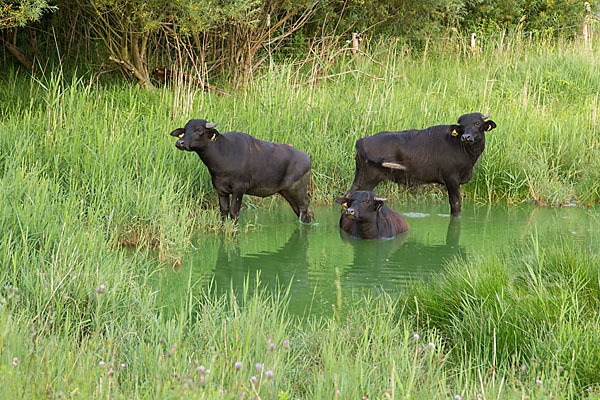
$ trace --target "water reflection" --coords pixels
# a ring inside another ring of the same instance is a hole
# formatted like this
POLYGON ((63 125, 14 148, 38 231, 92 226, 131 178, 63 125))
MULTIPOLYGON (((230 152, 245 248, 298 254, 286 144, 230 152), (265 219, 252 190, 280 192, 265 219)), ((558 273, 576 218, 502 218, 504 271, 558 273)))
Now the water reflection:
POLYGON ((343 278, 348 287, 363 288, 367 284, 375 289, 382 289, 389 292, 397 290, 399 286, 405 285, 412 279, 417 277, 424 278, 441 271, 448 261, 466 254, 465 249, 459 245, 460 239, 461 220, 456 218, 449 218, 444 242, 440 244, 427 244, 419 241, 417 237, 408 233, 399 236, 391 240, 379 241, 368 241, 352 239, 343 231, 341 235, 342 240, 346 241, 352 245, 354 256, 350 267, 345 273, 343 278))
POLYGON ((243 288, 244 282, 248 281, 251 287, 256 287, 256 280, 260 279, 262 286, 272 290, 286 288, 293 282, 290 295, 295 298, 303 295, 307 288, 308 276, 308 258, 307 251, 309 246, 308 239, 312 225, 297 225, 283 246, 273 251, 262 251, 244 254, 239 238, 232 239, 221 239, 217 258, 213 269, 214 273, 213 277, 218 291, 223 291, 231 288, 238 289, 243 288))
POLYGON ((389 293, 397 292, 414 279, 429 279, 442 273, 450 260, 468 258, 474 255, 504 254, 531 245, 533 239, 541 246, 556 245, 568 240, 579 245, 599 250, 600 243, 595 239, 600 231, 598 211, 578 208, 542 208, 531 205, 509 206, 479 206, 464 204, 461 219, 455 219, 443 214, 448 206, 444 203, 403 205, 395 208, 404 211, 410 227, 409 232, 390 240, 359 240, 350 238, 338 228, 339 210, 333 207, 314 207, 319 224, 315 226, 303 225, 289 219, 288 209, 282 206, 269 210, 246 210, 240 223, 247 221, 261 221, 248 232, 238 233, 234 238, 211 234, 201 235, 197 241, 198 250, 190 253, 180 269, 161 274, 154 283, 163 304, 168 307, 178 307, 188 294, 189 287, 196 296, 209 282, 214 281, 217 291, 224 292, 232 288, 239 293, 248 279, 252 288, 259 274, 262 287, 268 290, 290 287, 290 309, 297 313, 311 312, 316 313, 326 312, 337 302, 338 294, 343 297, 350 293, 383 290, 389 293))

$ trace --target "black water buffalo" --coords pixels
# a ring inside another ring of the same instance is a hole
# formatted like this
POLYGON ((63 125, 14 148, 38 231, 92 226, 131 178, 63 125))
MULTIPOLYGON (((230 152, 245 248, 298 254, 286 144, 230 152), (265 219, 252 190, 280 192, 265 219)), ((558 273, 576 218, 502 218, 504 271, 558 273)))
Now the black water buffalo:
POLYGON ((459 216, 462 203, 460 189, 460 185, 471 181, 473 166, 484 150, 485 142, 485 132, 494 129, 496 125, 493 120, 484 121, 490 116, 479 113, 469 113, 461 116, 458 120, 458 125, 441 125, 429 127, 422 130, 408 130, 396 132, 380 132, 372 136, 359 139, 356 143, 356 168, 354 182, 345 197, 358 190, 371 190, 382 181, 390 180, 402 185, 411 186, 430 183, 444 184, 447 188, 452 216, 459 216))
POLYGON ((175 129, 170 135, 179 138, 176 143, 177 149, 196 152, 209 170, 213 185, 218 193, 221 216, 224 220, 229 215, 232 219, 238 220, 243 194, 265 197, 278 193, 285 198, 301 221, 309 224, 314 216, 309 207, 309 198, 307 191, 310 178, 311 160, 306 153, 288 145, 259 140, 245 133, 237 132, 220 133, 215 129, 216 123, 209 123, 201 119, 192 119, 182 128, 175 129), (230 203, 230 193, 232 198, 230 203))
POLYGON ((372 191, 359 191, 352 193, 350 197, 344 197, 334 200, 343 206, 342 215, 340 219, 340 227, 352 237, 362 239, 379 239, 392 238, 404 232, 408 231, 408 225, 405 219, 399 214, 388 207, 383 203, 386 199, 378 197, 372 191))

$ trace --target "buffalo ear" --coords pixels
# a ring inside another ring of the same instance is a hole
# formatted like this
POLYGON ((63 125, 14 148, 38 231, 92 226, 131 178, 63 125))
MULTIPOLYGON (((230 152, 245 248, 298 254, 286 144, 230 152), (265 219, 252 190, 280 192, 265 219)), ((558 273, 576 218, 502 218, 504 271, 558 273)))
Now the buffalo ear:
POLYGON ((462 135, 463 131, 463 128, 459 125, 450 125, 450 133, 451 135, 456 137, 457 136, 462 135))
POLYGON ((488 120, 490 121, 486 121, 484 125, 484 130, 486 131, 490 131, 495 128, 496 128, 496 123, 492 120, 488 120))
POLYGON ((185 131, 185 129, 183 128, 178 128, 176 129, 170 133, 170 135, 176 137, 181 138, 183 135, 185 131))
POLYGON ((216 129, 212 128, 211 129, 207 129, 207 133, 211 141, 215 141, 216 139, 220 134, 216 129))
POLYGON ((387 200, 386 198, 382 198, 382 197, 375 196, 374 199, 375 204, 376 208, 376 212, 377 211, 385 204, 383 202, 387 200))
POLYGON ((349 199, 345 197, 340 197, 342 198, 337 198, 335 201, 336 203, 341 204, 343 208, 347 208, 350 203, 350 199, 349 199))

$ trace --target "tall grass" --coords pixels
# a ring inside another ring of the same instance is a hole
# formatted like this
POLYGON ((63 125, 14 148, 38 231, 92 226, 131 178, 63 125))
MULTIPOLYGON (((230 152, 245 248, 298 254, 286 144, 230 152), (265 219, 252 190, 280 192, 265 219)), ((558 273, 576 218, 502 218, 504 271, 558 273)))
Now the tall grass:
MULTIPOLYGON (((58 72, 32 78, 14 70, 3 72, 0 96, 0 324, 0 397, 132 397, 237 397, 241 391, 251 398, 373 398, 475 396, 547 398, 551 394, 568 398, 581 395, 587 384, 596 389, 598 319, 592 310, 598 306, 596 256, 565 250, 518 255, 511 259, 469 260, 452 264, 445 279, 395 300, 380 298, 348 304, 345 316, 309 320, 302 325, 286 311, 285 301, 262 294, 244 297, 239 305, 234 297, 193 297, 190 290, 180 311, 161 312, 149 282, 159 269, 177 264, 195 231, 220 230, 216 198, 207 172, 195 154, 177 152, 168 133, 194 116, 220 122, 221 131, 241 130, 263 139, 289 143, 308 152, 313 159, 312 201, 326 203, 347 189, 353 177, 353 144, 357 138, 382 130, 414 128, 454 122, 463 112, 490 111, 499 128, 488 135, 487 147, 470 184, 463 186, 465 196, 481 201, 519 201, 596 203, 600 197, 598 124, 599 52, 568 43, 540 48, 517 42, 488 47, 473 56, 455 48, 428 48, 426 52, 410 54, 400 46, 378 45, 370 49, 371 58, 340 55, 322 76, 353 70, 358 71, 323 80, 287 65, 276 66, 239 93, 222 97, 185 87, 146 91, 124 85, 102 84, 89 75, 67 77, 58 72), (195 360, 212 371, 199 374, 195 360), (525 372, 518 368, 530 357, 540 361, 526 363, 525 372), (266 369, 274 371, 273 380, 267 379, 266 369), (242 369, 236 373, 234 362, 242 362, 242 369), (317 78, 318 84, 302 85, 317 78), (413 332, 422 336, 414 343, 413 332)), ((388 184, 377 190, 383 195, 407 195, 388 184)), ((427 188, 415 192, 439 196, 440 190, 427 188)))
MULTIPOLYGON (((269 295, 259 289, 239 296, 215 296, 209 288, 194 298, 189 283, 181 309, 168 315, 152 308, 143 293, 131 290, 137 277, 121 276, 119 282, 109 282, 105 290, 87 293, 90 314, 85 319, 75 307, 62 316, 49 306, 43 319, 30 318, 22 303, 26 294, 9 286, 3 289, 0 316, 3 328, 0 334, 1 397, 41 397, 216 398, 436 398, 460 396, 464 398, 577 398, 598 396, 598 332, 600 325, 597 314, 598 288, 597 258, 573 249, 552 249, 538 254, 533 248, 525 254, 514 254, 506 264, 500 261, 470 261, 464 266, 457 262, 449 266, 449 274, 435 281, 432 287, 418 287, 395 299, 384 297, 342 300, 346 312, 329 317, 311 318, 303 322, 287 312, 287 294, 269 295), (507 269, 516 275, 512 280, 489 271, 507 269), (83 332, 77 325, 86 320, 92 324, 83 332), (551 272, 542 274, 536 268, 545 267, 551 272)), ((80 299, 73 298, 69 301, 81 305, 80 299)))
MULTIPOLYGON (((533 199, 542 204, 563 204, 574 200, 591 205, 600 199, 598 83, 600 79, 596 48, 590 51, 570 42, 541 48, 517 41, 491 45, 473 55, 451 47, 431 48, 424 54, 406 54, 407 48, 381 43, 369 51, 373 55, 351 58, 341 53, 324 75, 347 71, 359 71, 304 86, 297 85, 320 77, 314 70, 307 77, 290 66, 276 66, 238 94, 222 96, 200 92, 186 86, 149 92, 128 86, 97 83, 91 76, 67 78, 56 72, 35 79, 9 70, 0 89, 2 103, 0 177, 15 187, 23 187, 28 179, 45 179, 57 194, 49 199, 53 206, 70 210, 70 219, 99 230, 112 243, 151 245, 167 258, 183 249, 193 230, 218 230, 217 203, 208 174, 195 154, 178 152, 167 133, 196 116, 219 122, 222 131, 242 130, 261 138, 288 143, 308 152, 313 159, 312 200, 326 204, 349 187, 354 174, 354 144, 357 138, 383 130, 406 129, 453 123, 461 114, 474 111, 490 111, 499 128, 488 134, 486 151, 478 162, 472 182, 463 186, 464 196, 483 201, 505 200, 516 202, 533 199)), ((404 196, 407 192, 388 184, 377 189, 383 195, 404 196)), ((424 187, 415 193, 442 193, 439 189, 424 187)), ((39 203, 31 209, 45 208, 47 203, 39 203)))

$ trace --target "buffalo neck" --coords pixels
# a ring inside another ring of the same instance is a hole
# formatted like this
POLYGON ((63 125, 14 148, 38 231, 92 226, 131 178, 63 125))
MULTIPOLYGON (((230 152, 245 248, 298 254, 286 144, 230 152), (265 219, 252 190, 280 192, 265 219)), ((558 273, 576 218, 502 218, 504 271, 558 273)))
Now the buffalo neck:
POLYGON ((472 145, 466 145, 463 143, 461 143, 464 152, 471 161, 473 165, 474 165, 483 152, 484 151, 485 143, 485 138, 483 138, 480 142, 472 145))
POLYGON ((223 140, 222 135, 218 135, 214 141, 206 139, 202 145, 202 146, 194 150, 198 155, 206 166, 210 169, 216 166, 223 161, 223 157, 221 157, 221 148, 223 140))
POLYGON ((359 232, 361 238, 366 239, 375 239, 379 238, 380 226, 379 228, 380 222, 380 211, 376 211, 374 217, 367 220, 356 220, 356 226, 359 232))

